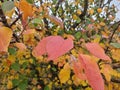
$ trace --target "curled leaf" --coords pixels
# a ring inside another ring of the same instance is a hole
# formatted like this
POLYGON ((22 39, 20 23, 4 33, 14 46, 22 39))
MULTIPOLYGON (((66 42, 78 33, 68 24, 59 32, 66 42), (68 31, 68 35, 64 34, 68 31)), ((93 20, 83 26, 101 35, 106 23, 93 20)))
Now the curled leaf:
POLYGON ((85 73, 86 76, 89 83, 93 89, 94 90, 104 90, 104 82, 100 73, 99 67, 98 67, 97 63, 92 60, 91 60, 90 56, 82 54, 80 54, 79 57, 79 59, 84 69, 85 73))
POLYGON ((106 55, 103 48, 97 43, 87 43, 86 46, 87 50, 91 52, 89 53, 91 53, 95 56, 99 58, 104 60, 108 60, 111 61, 110 57, 106 55))
POLYGON ((7 52, 10 41, 12 37, 12 30, 9 28, 5 27, 1 27, 0 30, 0 52, 3 51, 3 52, 7 52))

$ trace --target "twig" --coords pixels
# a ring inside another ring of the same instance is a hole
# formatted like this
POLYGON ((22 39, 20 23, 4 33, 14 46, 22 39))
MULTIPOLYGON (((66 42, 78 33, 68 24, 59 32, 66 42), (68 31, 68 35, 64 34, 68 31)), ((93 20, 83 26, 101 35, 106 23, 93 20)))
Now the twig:
MULTIPOLYGON (((87 12, 88 6, 88 0, 84 0, 84 9, 81 15, 79 15, 79 18, 82 20, 84 20, 84 18, 87 12)), ((73 24, 72 28, 75 28, 80 24, 76 22, 76 23, 73 24)))
POLYGON ((19 14, 17 18, 8 26, 12 27, 22 16, 22 14, 19 14))

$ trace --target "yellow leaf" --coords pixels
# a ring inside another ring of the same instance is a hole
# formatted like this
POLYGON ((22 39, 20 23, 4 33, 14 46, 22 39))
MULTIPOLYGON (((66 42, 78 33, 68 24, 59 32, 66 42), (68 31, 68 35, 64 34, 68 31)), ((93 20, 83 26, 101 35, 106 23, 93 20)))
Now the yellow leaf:
POLYGON ((62 68, 59 74, 59 78, 61 83, 65 83, 69 80, 70 76, 70 67, 68 63, 66 64, 65 65, 63 69, 62 68))
POLYGON ((102 8, 98 8, 97 11, 99 13, 103 12, 102 11, 102 8))
POLYGON ((12 87, 12 82, 9 80, 7 84, 7 89, 11 89, 12 87))
POLYGON ((94 11, 94 9, 89 9, 88 11, 90 15, 93 15, 94 11))

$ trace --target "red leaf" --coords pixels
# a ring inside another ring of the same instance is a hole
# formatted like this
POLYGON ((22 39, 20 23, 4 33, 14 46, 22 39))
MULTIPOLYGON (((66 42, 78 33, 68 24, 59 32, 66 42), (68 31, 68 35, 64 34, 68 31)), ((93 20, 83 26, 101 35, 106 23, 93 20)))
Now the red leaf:
POLYGON ((89 51, 95 56, 99 58, 104 60, 108 60, 111 61, 111 58, 110 60, 109 56, 106 55, 103 48, 97 43, 87 43, 86 46, 87 50, 89 51))
POLYGON ((85 74, 89 83, 93 89, 94 90, 104 90, 104 82, 100 73, 99 67, 98 67, 97 63, 92 60, 91 60, 90 56, 81 54, 79 55, 79 59, 85 71, 85 74))
POLYGON ((47 37, 40 41, 36 47, 34 48, 33 53, 34 56, 40 56, 47 53, 48 55, 48 60, 54 60, 58 58, 60 56, 66 53, 72 48, 73 48, 73 43, 72 39, 68 39, 64 40, 62 37, 58 36, 50 36, 48 37, 47 37))

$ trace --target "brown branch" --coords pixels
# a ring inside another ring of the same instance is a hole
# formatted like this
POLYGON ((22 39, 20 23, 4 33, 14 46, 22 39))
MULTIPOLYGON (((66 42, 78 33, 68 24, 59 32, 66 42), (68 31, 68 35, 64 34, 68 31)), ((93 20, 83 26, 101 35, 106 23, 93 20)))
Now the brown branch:
POLYGON ((112 78, 111 81, 115 83, 120 83, 120 78, 112 78))
MULTIPOLYGON (((81 15, 79 15, 79 18, 82 20, 80 21, 84 20, 84 18, 87 12, 88 6, 88 0, 84 0, 84 9, 81 15)), ((76 23, 73 24, 72 28, 75 28, 80 24, 76 22, 76 23)))
POLYGON ((22 14, 19 14, 17 18, 8 26, 12 27, 22 16, 22 14))
POLYGON ((120 68, 120 63, 114 63, 113 65, 112 63, 112 68, 115 69, 120 68))

